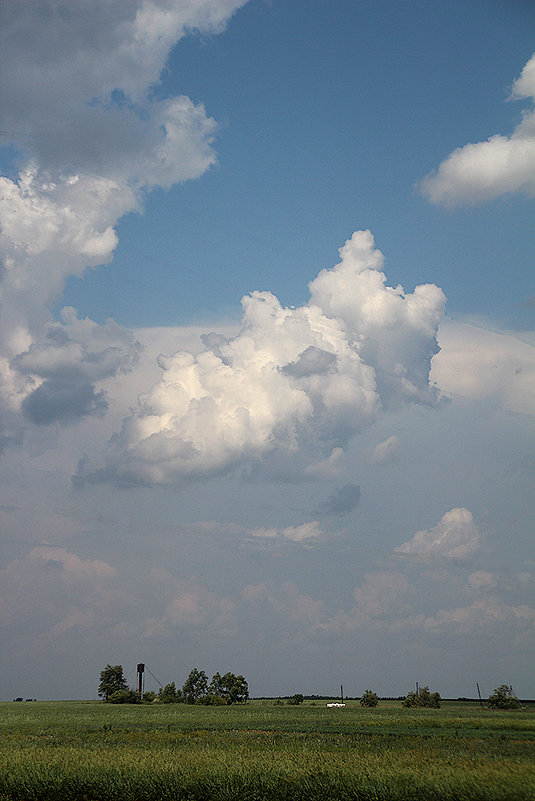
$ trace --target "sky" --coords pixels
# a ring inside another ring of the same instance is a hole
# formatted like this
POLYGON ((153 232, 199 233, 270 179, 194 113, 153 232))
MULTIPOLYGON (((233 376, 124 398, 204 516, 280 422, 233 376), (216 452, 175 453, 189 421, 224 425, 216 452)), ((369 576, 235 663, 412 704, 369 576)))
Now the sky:
POLYGON ((173 681, 181 687, 191 668, 244 674, 253 697, 302 694, 359 695, 367 688, 386 696, 404 695, 418 683, 449 697, 487 695, 504 682, 522 697, 534 697, 535 358, 535 7, 527 0, 33 0, 4 0, 0 10, 0 252, 0 344, 1 698, 96 698, 100 670, 119 663, 133 686, 138 661, 147 665, 146 689, 173 681))

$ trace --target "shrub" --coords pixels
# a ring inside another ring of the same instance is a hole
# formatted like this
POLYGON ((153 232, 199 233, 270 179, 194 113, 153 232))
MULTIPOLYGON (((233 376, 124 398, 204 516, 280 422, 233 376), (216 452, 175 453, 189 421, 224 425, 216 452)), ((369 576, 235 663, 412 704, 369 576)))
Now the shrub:
POLYGON ((212 706, 218 706, 227 705, 228 703, 227 699, 221 696, 208 693, 199 699, 198 703, 200 704, 212 706))
POLYGON ((378 704, 378 698, 377 694, 368 689, 363 693, 363 694, 360 700, 360 705, 363 707, 376 707, 378 704))
POLYGON ((290 705, 299 705, 303 702, 304 698, 303 694, 297 693, 296 693, 287 700, 287 704, 290 705))
POLYGON ((413 692, 409 692, 406 698, 402 702, 402 706, 406 708, 440 708, 440 696, 439 692, 429 693, 429 687, 425 686, 420 689, 419 693, 413 692))
POLYGON ((127 689, 123 689, 117 690, 110 695, 108 699, 109 703, 122 704, 135 704, 139 703, 139 698, 138 694, 135 690, 126 688, 127 689))
POLYGON ((517 709, 521 706, 519 701, 516 697, 511 687, 504 684, 496 688, 491 696, 489 696, 488 703, 489 707, 493 709, 517 709))

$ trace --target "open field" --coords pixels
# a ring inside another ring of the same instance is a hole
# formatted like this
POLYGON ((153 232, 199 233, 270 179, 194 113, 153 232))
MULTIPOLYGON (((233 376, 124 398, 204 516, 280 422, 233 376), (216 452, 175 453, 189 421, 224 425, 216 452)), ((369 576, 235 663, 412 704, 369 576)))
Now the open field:
POLYGON ((95 702, 1 703, 0 774, 0 801, 52 800, 87 801, 227 801, 269 801, 273 799, 307 801, 345 801, 351 799, 413 801, 420 799, 526 801, 535 796, 535 708, 510 712, 491 712, 469 702, 444 702, 441 710, 403 710, 398 702, 381 702, 377 709, 361 709, 357 702, 349 702, 345 709, 327 709, 324 702, 306 703, 299 707, 273 705, 270 701, 253 701, 244 706, 212 707, 177 705, 120 706, 95 702))

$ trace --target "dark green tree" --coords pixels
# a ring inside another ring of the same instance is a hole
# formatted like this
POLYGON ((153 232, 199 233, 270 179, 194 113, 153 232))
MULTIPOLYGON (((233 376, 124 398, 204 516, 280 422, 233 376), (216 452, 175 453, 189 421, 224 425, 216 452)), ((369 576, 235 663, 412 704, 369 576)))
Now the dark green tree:
POLYGON ((122 666, 118 665, 113 666, 109 664, 100 673, 100 683, 98 689, 99 696, 103 697, 105 701, 108 701, 111 695, 116 691, 128 689, 127 683, 124 677, 122 666))
POLYGON ((223 691, 224 691, 222 678, 219 672, 216 672, 213 676, 211 680, 210 684, 208 688, 208 694, 212 696, 216 696, 223 697, 223 691))
POLYGON ((186 703, 193 704, 197 702, 202 696, 206 694, 208 686, 208 681, 206 673, 204 671, 194 668, 191 671, 183 686, 182 691, 184 699, 186 703))
POLYGON ((504 684, 496 688, 491 696, 489 696, 488 703, 489 707, 493 709, 518 709, 521 705, 510 686, 504 684))
POLYGON ((159 690, 158 697, 161 703, 178 703, 183 701, 182 691, 176 688, 175 682, 169 683, 159 690))
POLYGON ((236 675, 230 672, 228 672, 221 677, 221 695, 226 699, 228 704, 243 703, 248 700, 249 696, 248 683, 242 675, 236 675))
POLYGON ((378 698, 377 694, 368 689, 363 693, 359 703, 363 707, 376 707, 378 704, 378 698))

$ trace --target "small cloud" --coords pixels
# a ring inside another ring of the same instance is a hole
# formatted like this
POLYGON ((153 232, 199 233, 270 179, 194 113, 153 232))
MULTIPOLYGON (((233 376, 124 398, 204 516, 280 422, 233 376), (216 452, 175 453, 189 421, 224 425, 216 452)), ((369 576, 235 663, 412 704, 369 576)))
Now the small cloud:
POLYGON ((474 522, 471 512, 465 508, 454 508, 445 514, 434 528, 417 532, 412 539, 395 548, 395 553, 404 556, 428 559, 435 558, 443 558, 451 560, 464 560, 471 556, 479 549, 481 536, 479 528, 474 522))
POLYGON ((375 464, 383 463, 389 461, 394 458, 401 448, 401 443, 399 439, 395 434, 375 446, 369 458, 370 463, 375 464))
POLYGON ((276 528, 257 527, 259 528, 252 529, 250 533, 252 537, 263 539, 275 539, 281 536, 280 530, 276 528))
MULTIPOLYGON (((509 137, 497 134, 490 137, 484 142, 470 143, 455 150, 440 165, 438 170, 427 175, 419 184, 420 191, 430 202, 449 206, 474 204, 487 201, 504 194, 520 192, 531 196, 535 195, 535 111, 531 110, 524 114, 522 121, 509 137)), ((535 53, 524 67, 520 76, 513 85, 512 99, 533 99, 535 95, 535 53)))
POLYGON ((319 521, 312 521, 296 526, 290 526, 281 530, 282 537, 296 543, 306 543, 318 540, 323 534, 319 521))
POLYGON ((470 586, 476 589, 487 589, 497 587, 497 576, 487 571, 481 570, 473 573, 468 576, 468 582, 470 586))
POLYGON ((92 627, 101 622, 99 618, 94 611, 95 610, 74 608, 69 610, 67 614, 50 629, 48 633, 52 637, 56 637, 60 636, 69 630, 77 626, 88 627, 92 627))
POLYGON ((266 596, 268 589, 266 585, 262 582, 255 585, 247 585, 241 590, 240 595, 244 602, 248 603, 252 603, 257 601, 266 596))
POLYGON ((310 476, 316 478, 325 479, 334 478, 340 475, 342 471, 342 460, 344 455, 344 451, 341 447, 337 447, 332 450, 330 456, 320 461, 314 462, 307 466, 305 473, 310 476))
POLYGON ((250 534, 253 538, 282 541, 288 541, 305 545, 315 542, 321 538, 324 534, 321 528, 319 521, 311 521, 300 525, 281 528, 258 528, 251 530, 250 534))
POLYGON ((104 562, 98 560, 82 559, 76 555, 65 550, 67 549, 48 546, 37 546, 31 550, 29 556, 32 560, 41 561, 46 564, 56 565, 61 569, 63 576, 70 577, 77 579, 84 579, 91 578, 96 579, 113 577, 117 572, 115 568, 104 562))
POLYGON ((360 486, 353 483, 348 483, 340 488, 326 499, 319 505, 319 510, 322 515, 344 515, 348 514, 352 511, 360 504, 361 494, 360 486))

